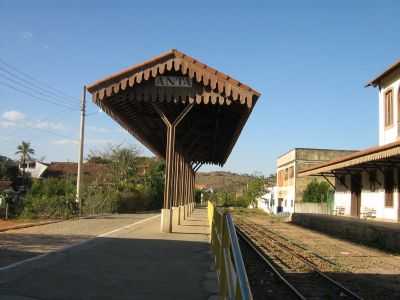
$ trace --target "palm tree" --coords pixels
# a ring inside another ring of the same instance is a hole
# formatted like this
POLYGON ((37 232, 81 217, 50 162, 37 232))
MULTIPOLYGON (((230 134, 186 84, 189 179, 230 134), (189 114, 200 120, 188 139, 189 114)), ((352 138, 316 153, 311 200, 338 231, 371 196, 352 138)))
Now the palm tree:
POLYGON ((23 171, 23 175, 25 174, 26 164, 27 160, 29 160, 33 157, 30 156, 33 155, 35 153, 34 149, 29 146, 31 146, 30 142, 21 141, 23 142, 19 145, 18 144, 17 150, 15 153, 16 155, 20 155, 20 160, 22 167, 23 171))

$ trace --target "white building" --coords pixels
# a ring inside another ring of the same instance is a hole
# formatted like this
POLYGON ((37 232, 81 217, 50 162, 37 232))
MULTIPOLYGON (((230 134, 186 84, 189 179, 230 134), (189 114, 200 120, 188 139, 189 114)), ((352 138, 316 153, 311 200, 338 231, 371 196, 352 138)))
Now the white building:
POLYGON ((373 218, 391 221, 400 221, 400 113, 400 60, 377 77, 368 83, 367 86, 377 87, 379 92, 379 146, 366 149, 303 171, 300 176, 319 175, 332 177, 336 178, 335 191, 335 210, 338 215, 351 216, 361 218, 373 218))
POLYGON ((276 195, 276 191, 277 187, 270 187, 266 188, 266 193, 257 199, 257 208, 261 209, 268 213, 273 214, 277 213, 276 195))
POLYGON ((33 178, 41 178, 43 174, 47 169, 48 168, 48 164, 38 161, 29 161, 24 164, 20 163, 19 165, 19 169, 22 173, 24 171, 29 174, 33 178))

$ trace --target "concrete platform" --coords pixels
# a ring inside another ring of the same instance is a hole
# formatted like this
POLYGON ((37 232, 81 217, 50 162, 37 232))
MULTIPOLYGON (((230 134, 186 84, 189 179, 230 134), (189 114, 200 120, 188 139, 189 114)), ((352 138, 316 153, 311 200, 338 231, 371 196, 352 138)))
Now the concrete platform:
POLYGON ((43 256, 38 256, 31 260, 18 265, 0 270, 0 299, 203 299, 216 298, 217 290, 216 276, 212 266, 212 259, 208 239, 207 209, 203 208, 195 210, 189 220, 185 220, 181 226, 173 225, 173 234, 160 233, 160 217, 151 217, 143 219, 132 226, 125 226, 109 233, 105 236, 99 236, 87 242, 62 249, 43 256))
POLYGON ((396 253, 400 253, 400 223, 392 223, 370 220, 366 220, 349 217, 325 215, 300 213, 296 213, 292 215, 292 223, 307 228, 331 235, 332 236, 384 250, 396 253))

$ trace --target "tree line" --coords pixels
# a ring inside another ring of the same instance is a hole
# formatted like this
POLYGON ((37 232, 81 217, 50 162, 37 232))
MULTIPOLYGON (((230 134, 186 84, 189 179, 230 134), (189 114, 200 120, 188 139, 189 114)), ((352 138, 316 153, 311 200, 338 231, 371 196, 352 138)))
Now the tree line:
MULTIPOLYGON (((104 213, 114 213, 133 212, 147 210, 153 210, 161 208, 163 199, 164 177, 164 161, 153 158, 141 157, 139 152, 135 147, 127 146, 115 146, 111 145, 100 151, 91 151, 84 164, 84 172, 82 188, 82 200, 81 213, 85 215, 104 213), (100 171, 85 177, 85 167, 88 164, 101 166, 100 171)), ((0 178, 15 181, 22 178, 19 184, 23 186, 22 191, 3 192, 2 197, 7 199, 11 206, 11 214, 16 217, 31 218, 41 217, 50 218, 67 218, 78 214, 78 209, 76 201, 76 174, 66 176, 32 179, 26 171, 27 162, 32 159, 35 152, 29 142, 22 142, 17 149, 21 170, 18 175, 18 167, 14 161, 5 157, 0 157, 0 178)))

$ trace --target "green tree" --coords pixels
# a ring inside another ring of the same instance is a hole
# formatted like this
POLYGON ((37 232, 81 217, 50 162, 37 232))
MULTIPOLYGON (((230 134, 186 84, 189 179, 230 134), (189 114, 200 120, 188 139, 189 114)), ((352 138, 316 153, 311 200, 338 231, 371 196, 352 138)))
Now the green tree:
POLYGON ((245 192, 245 196, 247 199, 249 204, 253 205, 255 208, 257 205, 257 198, 261 196, 265 191, 265 180, 263 176, 256 176, 251 180, 250 180, 247 186, 247 191, 245 192))
POLYGON ((119 189, 123 189, 133 182, 137 177, 138 156, 139 152, 134 146, 123 147, 120 145, 114 146, 110 145, 103 151, 91 151, 88 157, 88 160, 94 162, 100 162, 105 163, 109 165, 110 173, 108 175, 111 182, 119 189))
POLYGON ((28 160, 32 159, 32 156, 35 152, 33 148, 31 148, 31 146, 30 142, 21 141, 23 142, 21 144, 17 146, 17 150, 15 153, 15 154, 20 156, 20 161, 22 165, 23 170, 23 174, 25 174, 26 164, 28 160))
POLYGON ((150 170, 145 177, 145 185, 151 199, 150 205, 149 209, 158 209, 162 208, 163 202, 164 183, 165 165, 164 161, 158 160, 151 165, 150 170))
POLYGON ((318 181, 314 179, 307 186, 303 193, 303 201, 306 202, 316 202, 318 203, 323 202, 327 202, 329 197, 329 196, 333 191, 329 184, 327 182, 323 181, 318 182, 318 181))
POLYGON ((15 180, 18 174, 18 169, 14 161, 5 156, 1 156, 0 154, 0 179, 7 179, 13 181, 15 180))

